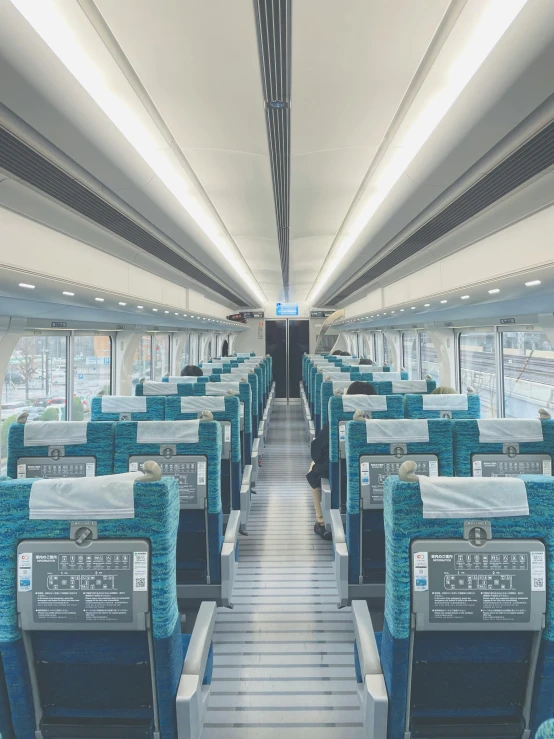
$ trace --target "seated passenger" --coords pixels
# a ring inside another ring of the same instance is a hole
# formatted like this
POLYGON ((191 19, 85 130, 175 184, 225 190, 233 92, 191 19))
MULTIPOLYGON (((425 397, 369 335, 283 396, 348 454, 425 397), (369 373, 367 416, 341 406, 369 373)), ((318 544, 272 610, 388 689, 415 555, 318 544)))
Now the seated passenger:
POLYGON ((195 365, 188 365, 183 368, 181 372, 181 376, 203 376, 203 372, 201 368, 195 365))
POLYGON ((454 388, 447 386, 439 386, 434 390, 433 390, 431 394, 458 394, 456 390, 454 388))
POLYGON ((359 364, 362 365, 374 365, 375 363, 374 361, 368 358, 363 358, 359 360, 359 364))
MULTIPOLYGON (((331 531, 326 531, 321 504, 321 479, 329 477, 329 423, 327 422, 313 441, 311 447, 312 464, 306 476, 311 487, 315 510, 316 520, 313 531, 324 540, 331 540, 331 531)), ((354 381, 347 389, 346 395, 377 395, 375 387, 370 382, 354 381)))
POLYGON ((336 350, 332 352, 332 356, 342 356, 343 354, 344 353, 340 350, 336 350))

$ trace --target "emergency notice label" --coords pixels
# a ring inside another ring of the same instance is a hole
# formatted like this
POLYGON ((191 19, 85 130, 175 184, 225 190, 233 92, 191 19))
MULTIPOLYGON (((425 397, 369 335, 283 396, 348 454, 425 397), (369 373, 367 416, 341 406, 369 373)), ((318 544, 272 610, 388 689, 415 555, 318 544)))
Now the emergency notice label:
POLYGON ((429 580, 429 623, 529 623, 531 615, 531 593, 533 582, 532 570, 536 568, 538 585, 544 572, 538 556, 536 565, 532 565, 532 557, 529 552, 505 552, 464 554, 458 552, 430 553, 428 562, 429 580))

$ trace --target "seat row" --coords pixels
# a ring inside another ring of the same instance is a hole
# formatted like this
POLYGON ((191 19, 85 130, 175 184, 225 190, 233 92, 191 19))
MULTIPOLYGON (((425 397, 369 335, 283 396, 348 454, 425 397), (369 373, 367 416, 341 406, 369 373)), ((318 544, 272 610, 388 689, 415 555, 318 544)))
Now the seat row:
MULTIPOLYGON (((179 486, 175 478, 161 476, 161 468, 151 461, 142 473, 64 480, 0 480, 0 683, 0 734, 6 739, 33 739, 37 737, 159 737, 163 739, 199 739, 210 688, 213 659, 212 640, 217 603, 205 602, 200 607, 192 634, 181 633, 175 574, 179 555, 179 530, 182 524, 179 486)), ((100 446, 103 427, 111 424, 88 424, 100 446)), ((217 435, 220 427, 210 421, 202 432, 217 435)))
MULTIPOLYGON (((355 636, 355 665, 364 721, 364 735, 373 739, 405 739, 409 737, 492 737, 526 739, 552 736, 554 700, 554 478, 544 475, 525 475, 520 478, 482 478, 428 477, 416 474, 414 463, 404 462, 397 475, 384 480, 384 542, 387 562, 383 627, 374 628, 365 600, 353 600, 352 608, 355 636)), ((363 423, 349 422, 346 440, 364 436, 363 423)), ((347 543, 335 541, 335 550, 340 556, 347 543)), ((448 421, 428 421, 429 425, 450 425, 448 421)))
POLYGON ((433 479, 438 476, 487 479, 533 474, 551 478, 554 453, 554 420, 525 419, 430 420, 422 419, 366 419, 360 409, 354 412, 352 421, 339 421, 339 414, 330 428, 330 480, 322 483, 324 517, 332 530, 335 542, 344 542, 346 547, 336 554, 338 584, 342 606, 357 592, 367 597, 382 595, 385 578, 385 547, 383 515, 387 479, 397 474, 400 467, 406 460, 415 463, 417 474, 433 479), (340 514, 345 516, 345 528, 340 514))

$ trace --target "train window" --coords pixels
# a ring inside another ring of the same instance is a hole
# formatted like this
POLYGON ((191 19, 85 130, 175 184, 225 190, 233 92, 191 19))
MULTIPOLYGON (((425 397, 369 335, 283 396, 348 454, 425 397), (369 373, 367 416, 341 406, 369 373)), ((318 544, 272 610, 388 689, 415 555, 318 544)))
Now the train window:
POLYGON ((154 380, 160 381, 164 375, 169 374, 170 360, 170 339, 169 334, 154 334, 153 337, 155 365, 154 366, 154 380))
POLYGON ((460 334, 459 340, 460 373, 461 391, 466 393, 467 387, 471 387, 481 396, 481 416, 484 418, 497 417, 497 392, 495 346, 495 335, 493 331, 488 332, 460 334))
POLYGON ((409 375, 410 379, 418 379, 417 337, 417 332, 406 332, 402 334, 402 340, 403 358, 402 363, 409 375))
POLYGON ((554 407, 554 353, 550 341, 544 333, 532 331, 502 331, 502 340, 505 416, 511 418, 536 418, 538 409, 545 408, 551 411, 554 407))
POLYGON ((133 381, 135 382, 143 378, 150 380, 152 379, 152 339, 151 335, 142 336, 133 361, 133 381))
POLYGON ((180 360, 180 364, 181 368, 183 368, 190 363, 190 349, 191 339, 190 334, 187 334, 184 339, 182 346, 182 351, 180 360))
POLYGON ((1 467, 4 471, 6 462, 8 430, 19 414, 25 411, 29 413, 29 420, 49 421, 66 419, 66 371, 67 337, 63 335, 54 336, 24 336, 20 338, 12 354, 7 367, 2 388, 1 397, 0 419, 1 423, 0 444, 1 467))
POLYGON ((193 333, 190 337, 190 363, 196 365, 200 361, 199 356, 199 334, 193 333))
POLYGON ((421 364, 421 377, 422 379, 429 375, 438 385, 440 382, 440 374, 437 354, 431 338, 427 332, 419 332, 420 342, 421 364))
POLYGON ((111 368, 112 340, 110 336, 104 335, 78 335, 74 335, 74 345, 73 349, 74 361, 73 371, 74 375, 74 398, 72 408, 72 420, 89 420, 91 400, 101 390, 107 394, 111 394, 111 368))
POLYGON ((390 346, 384 333, 382 334, 383 344, 383 348, 384 364, 389 365, 394 365, 393 358, 393 354, 390 346))

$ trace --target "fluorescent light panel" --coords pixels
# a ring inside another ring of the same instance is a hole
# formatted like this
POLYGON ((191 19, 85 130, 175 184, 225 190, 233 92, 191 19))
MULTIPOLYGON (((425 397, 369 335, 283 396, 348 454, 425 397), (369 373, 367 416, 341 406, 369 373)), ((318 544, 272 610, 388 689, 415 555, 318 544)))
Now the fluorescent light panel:
POLYGON ((26 283, 19 283, 19 287, 27 289, 35 289, 35 285, 30 284, 26 283))
POLYGON ((534 286, 540 285, 542 281, 538 280, 533 280, 525 283, 525 286, 529 287, 534 286))
MULTIPOLYGON (((461 51, 451 65, 442 70, 442 88, 429 95, 428 101, 407 131, 400 130, 393 138, 386 152, 382 166, 378 168, 369 183, 361 201, 363 205, 361 212, 353 215, 344 232, 325 260, 322 270, 311 290, 307 300, 313 302, 318 296, 368 223, 457 99, 524 6, 528 0, 490 0, 486 3, 482 0, 480 17, 461 51)), ((414 104, 415 111, 418 100, 417 95, 414 104)), ((435 64, 441 64, 440 55, 435 64)))
POLYGON ((204 232, 260 303, 265 302, 266 298, 244 258, 206 206, 200 193, 162 137, 154 122, 104 44, 99 47, 99 38, 82 11, 60 0, 11 0, 12 3, 143 159, 170 192, 204 232))

